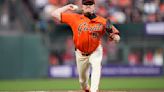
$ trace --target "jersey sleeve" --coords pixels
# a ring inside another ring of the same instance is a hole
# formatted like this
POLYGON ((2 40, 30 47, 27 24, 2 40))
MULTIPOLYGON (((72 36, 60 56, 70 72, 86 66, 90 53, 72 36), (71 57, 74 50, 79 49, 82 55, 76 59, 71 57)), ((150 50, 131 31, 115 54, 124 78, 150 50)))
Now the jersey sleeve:
POLYGON ((69 25, 70 25, 74 22, 75 18, 75 14, 73 13, 62 13, 61 16, 61 22, 65 23, 69 25))

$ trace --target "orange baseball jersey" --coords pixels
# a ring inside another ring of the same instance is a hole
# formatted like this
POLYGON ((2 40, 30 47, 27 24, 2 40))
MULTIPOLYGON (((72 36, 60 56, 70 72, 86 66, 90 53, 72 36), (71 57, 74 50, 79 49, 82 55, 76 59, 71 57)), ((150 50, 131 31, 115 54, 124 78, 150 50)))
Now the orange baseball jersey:
MULTIPOLYGON (((61 16, 61 22, 68 24, 72 29, 73 33, 73 37, 74 43, 76 48, 80 50, 80 51, 84 53, 88 53, 90 54, 94 51, 95 51, 97 47, 98 47, 100 43, 101 45, 101 39, 104 33, 105 33, 106 27, 106 19, 102 17, 98 16, 95 18, 90 20, 90 19, 86 17, 82 14, 70 13, 62 13, 61 16)), ((115 33, 119 33, 117 32, 115 31, 115 33)))

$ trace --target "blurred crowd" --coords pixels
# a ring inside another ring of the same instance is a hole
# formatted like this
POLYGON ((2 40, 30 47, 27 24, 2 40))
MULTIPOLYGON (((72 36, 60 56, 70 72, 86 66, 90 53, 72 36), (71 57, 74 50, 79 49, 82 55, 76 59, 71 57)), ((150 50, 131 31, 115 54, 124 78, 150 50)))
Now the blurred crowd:
MULTIPOLYGON (((95 0, 96 2, 96 8, 97 14, 106 18, 109 18, 113 23, 117 24, 128 23, 155 22, 159 22, 164 21, 164 0, 95 0)), ((1 0, 0 4, 0 11, 1 15, 0 16, 1 24, 6 24, 7 26, 10 22, 14 21, 15 17, 17 17, 15 11, 16 13, 16 9, 15 8, 24 8, 24 10, 22 10, 22 15, 22 16, 26 16, 31 17, 34 22, 35 23, 39 23, 39 25, 46 26, 44 23, 45 21, 49 20, 49 16, 48 18, 46 13, 45 15, 45 7, 48 5, 52 5, 56 8, 62 7, 63 6, 69 3, 71 3, 81 6, 81 0, 1 0), (17 7, 20 5, 22 7, 17 7), (24 14, 25 12, 25 15, 23 15, 24 14)), ((20 12, 19 10, 18 13, 20 12)))
MULTIPOLYGON (((164 21, 164 0, 95 0, 96 2, 96 10, 98 14, 98 15, 102 16, 106 18, 109 18, 112 22, 117 23, 131 23, 150 22, 159 22, 164 21)), ((44 7, 49 4, 53 5, 56 9, 57 8, 61 7, 69 3, 72 3, 81 6, 81 0, 31 0, 33 3, 38 13, 42 15, 42 13, 40 12, 44 11, 44 7)), ((28 1, 24 0, 25 1, 27 2, 28 1)))

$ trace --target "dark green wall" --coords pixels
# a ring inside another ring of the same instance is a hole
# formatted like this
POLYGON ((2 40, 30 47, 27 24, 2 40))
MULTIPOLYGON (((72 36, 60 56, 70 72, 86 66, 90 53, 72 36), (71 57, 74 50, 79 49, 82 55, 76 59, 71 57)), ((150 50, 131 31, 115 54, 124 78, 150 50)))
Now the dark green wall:
POLYGON ((47 76, 48 66, 48 52, 41 39, 41 36, 39 35, 33 35, 30 34, 26 35, 6 35, 0 36, 0 79, 19 78, 36 78, 45 77, 47 76))

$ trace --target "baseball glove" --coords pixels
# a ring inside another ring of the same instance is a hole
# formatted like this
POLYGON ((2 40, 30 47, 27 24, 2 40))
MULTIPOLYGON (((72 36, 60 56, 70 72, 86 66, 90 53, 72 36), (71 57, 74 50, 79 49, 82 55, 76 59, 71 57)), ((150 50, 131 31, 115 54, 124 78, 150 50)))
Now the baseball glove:
POLYGON ((119 35, 119 31, 115 28, 109 19, 107 19, 106 24, 106 30, 105 31, 108 36, 109 40, 112 41, 113 39, 114 34, 115 35, 119 35))

